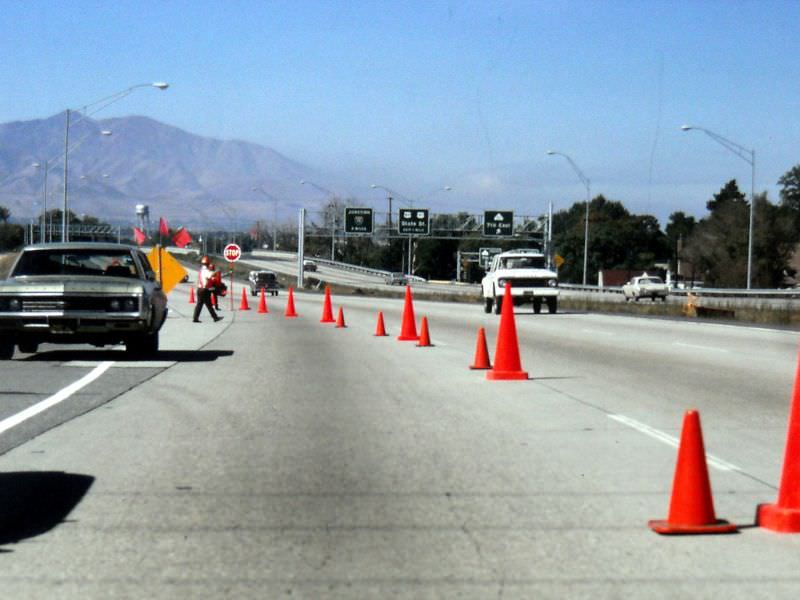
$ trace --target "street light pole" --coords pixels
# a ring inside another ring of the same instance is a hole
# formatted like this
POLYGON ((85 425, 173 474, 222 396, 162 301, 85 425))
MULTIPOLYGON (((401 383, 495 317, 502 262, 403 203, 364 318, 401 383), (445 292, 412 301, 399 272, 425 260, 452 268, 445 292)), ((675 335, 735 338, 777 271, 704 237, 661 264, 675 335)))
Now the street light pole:
MULTIPOLYGON (((103 98, 84 106, 84 113, 82 117, 72 125, 74 125, 89 117, 89 107, 100 106, 94 110, 91 114, 93 114, 130 94, 136 89, 144 87, 152 87, 161 90, 166 90, 170 84, 163 82, 155 82, 134 85, 109 96, 103 98)), ((67 222, 68 204, 68 163, 70 116, 71 110, 66 108, 65 142, 63 158, 64 158, 64 185, 63 204, 62 227, 62 242, 69 241, 67 222)), ((110 132, 102 131, 101 135, 110 135, 110 132)))
POLYGON ((684 125, 680 127, 682 131, 696 130, 701 131, 726 148, 741 158, 751 166, 751 200, 749 210, 748 241, 747 276, 746 289, 750 290, 752 285, 752 272, 753 250, 755 195, 755 149, 748 149, 705 128, 691 125, 684 125))
POLYGON ((586 209, 585 214, 584 245, 583 274, 582 280, 583 286, 587 285, 588 252, 589 230, 589 210, 591 198, 590 181, 581 171, 572 159, 567 155, 558 151, 548 150, 547 155, 558 155, 564 157, 570 164, 575 171, 579 178, 586 188, 586 209))
POLYGON ((273 195, 265 191, 262 186, 261 186, 251 188, 251 191, 258 192, 263 194, 272 200, 273 206, 272 238, 273 246, 273 250, 277 250, 277 198, 273 195))
POLYGON ((307 180, 300 180, 301 185, 305 185, 307 184, 329 195, 331 199, 329 206, 331 210, 331 261, 335 261, 335 243, 336 221, 336 206, 334 201, 335 197, 335 194, 326 188, 322 187, 311 181, 307 180))

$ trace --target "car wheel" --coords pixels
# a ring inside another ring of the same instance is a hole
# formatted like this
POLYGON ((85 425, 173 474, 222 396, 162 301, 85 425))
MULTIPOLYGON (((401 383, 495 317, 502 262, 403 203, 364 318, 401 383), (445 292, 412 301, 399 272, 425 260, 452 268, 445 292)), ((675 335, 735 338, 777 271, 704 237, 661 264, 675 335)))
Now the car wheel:
POLYGON ((484 298, 484 312, 488 314, 492 312, 493 302, 492 298, 486 297, 488 298, 484 298))
POLYGON ((498 297, 495 301, 494 306, 494 312, 496 315, 500 315, 502 310, 502 308, 503 298, 498 297))
POLYGON ((533 305, 533 312, 536 314, 540 314, 542 306, 542 300, 538 298, 535 298, 532 303, 533 305))
POLYGON ((30 354, 36 353, 38 350, 38 342, 26 341, 21 341, 17 343, 20 352, 30 354))
POLYGON ((137 357, 152 357, 158 353, 159 345, 159 332, 149 334, 141 334, 128 338, 125 342, 125 349, 127 354, 137 357))
POLYGON ((9 360, 13 357, 15 348, 13 341, 9 340, 0 340, 0 360, 9 360))
POLYGON ((548 298, 547 301, 548 308, 548 312, 551 314, 555 314, 557 311, 558 302, 557 298, 548 298))

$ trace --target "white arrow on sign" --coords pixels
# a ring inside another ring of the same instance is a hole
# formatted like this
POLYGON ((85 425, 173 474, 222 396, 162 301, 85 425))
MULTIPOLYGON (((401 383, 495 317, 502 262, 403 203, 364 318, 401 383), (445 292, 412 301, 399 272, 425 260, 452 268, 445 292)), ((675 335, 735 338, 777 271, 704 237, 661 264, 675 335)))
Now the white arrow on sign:
POLYGON ((503 221, 504 219, 501 213, 497 213, 494 218, 493 220, 496 221, 503 221))

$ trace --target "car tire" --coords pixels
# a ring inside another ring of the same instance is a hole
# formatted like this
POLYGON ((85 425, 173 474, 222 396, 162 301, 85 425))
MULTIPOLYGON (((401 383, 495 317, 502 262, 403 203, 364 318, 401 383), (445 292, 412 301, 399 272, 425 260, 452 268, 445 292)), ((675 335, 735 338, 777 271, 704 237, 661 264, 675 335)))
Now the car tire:
POLYGON ((554 298, 548 298, 547 301, 548 310, 549 314, 557 314, 558 302, 557 298, 553 297, 554 298))
POLYGON ((489 297, 488 297, 484 299, 484 311, 485 313, 490 314, 492 310, 493 304, 493 299, 489 297))
POLYGON ((10 340, 0 340, 0 360, 11 360, 14 354, 15 346, 14 342, 10 340))
POLYGON ((542 304, 542 300, 539 298, 534 298, 532 302, 534 315, 535 314, 540 314, 541 312, 542 304))
POLYGON ((17 345, 20 352, 28 354, 35 354, 38 350, 38 342, 24 341, 19 341, 17 345))
POLYGON ((125 342, 125 352, 131 356, 142 358, 152 357, 158 353, 159 345, 159 332, 149 334, 141 334, 128 338, 125 342))

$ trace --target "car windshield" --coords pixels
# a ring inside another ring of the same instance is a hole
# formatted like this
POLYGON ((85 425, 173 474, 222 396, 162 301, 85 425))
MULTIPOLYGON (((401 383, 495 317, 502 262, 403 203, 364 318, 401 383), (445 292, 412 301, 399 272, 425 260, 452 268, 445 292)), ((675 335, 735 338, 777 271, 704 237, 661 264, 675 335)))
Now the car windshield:
POLYGON ((78 275, 101 276, 138 277, 136 266, 131 253, 125 249, 117 250, 71 249, 64 250, 50 249, 30 250, 23 253, 12 274, 12 277, 46 275, 78 275))
POLYGON ((266 282, 271 281, 275 279, 275 275, 271 273, 258 273, 255 277, 257 281, 262 282, 266 282))
POLYGON ((660 278, 656 277, 648 277, 650 278, 646 278, 640 279, 640 283, 662 284, 662 280, 660 278))

